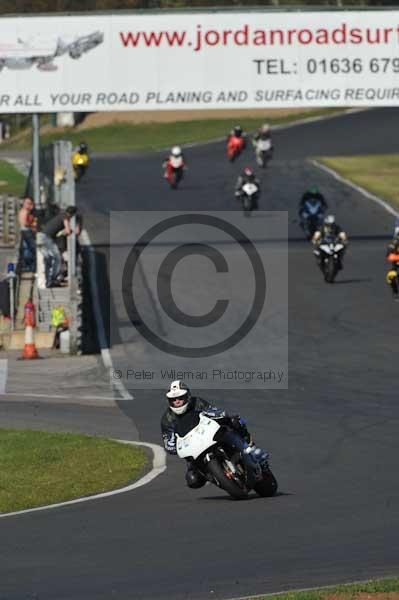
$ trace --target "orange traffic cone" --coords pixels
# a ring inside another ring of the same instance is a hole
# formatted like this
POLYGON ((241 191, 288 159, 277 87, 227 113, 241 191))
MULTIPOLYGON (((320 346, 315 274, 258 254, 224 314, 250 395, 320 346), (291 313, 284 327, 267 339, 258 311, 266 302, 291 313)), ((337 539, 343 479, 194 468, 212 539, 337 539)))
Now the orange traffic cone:
POLYGON ((26 325, 25 330, 25 334, 24 347, 23 352, 21 358, 24 359, 36 359, 40 358, 34 340, 34 336, 33 327, 30 325, 26 325))
POLYGON ((24 307, 24 316, 23 321, 25 325, 25 334, 24 347, 21 359, 35 359, 40 358, 35 345, 34 338, 34 334, 33 330, 36 325, 35 311, 36 309, 33 303, 31 298, 29 298, 26 303, 24 307))

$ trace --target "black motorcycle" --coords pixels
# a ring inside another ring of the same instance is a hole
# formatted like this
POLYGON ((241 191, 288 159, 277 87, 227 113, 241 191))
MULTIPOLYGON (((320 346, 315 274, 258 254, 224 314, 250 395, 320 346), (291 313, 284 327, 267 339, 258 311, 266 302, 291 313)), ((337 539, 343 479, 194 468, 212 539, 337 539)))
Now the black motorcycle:
POLYGON ((328 283, 333 283, 339 270, 342 270, 342 258, 345 247, 339 237, 331 236, 333 237, 327 236, 321 239, 319 246, 313 251, 324 276, 324 280, 328 283))

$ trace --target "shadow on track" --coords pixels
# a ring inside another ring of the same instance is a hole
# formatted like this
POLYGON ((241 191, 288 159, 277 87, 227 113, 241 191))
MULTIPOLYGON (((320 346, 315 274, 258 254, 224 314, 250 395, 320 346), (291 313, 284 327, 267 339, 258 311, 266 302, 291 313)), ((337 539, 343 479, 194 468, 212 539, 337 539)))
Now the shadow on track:
POLYGON ((333 283, 338 284, 345 284, 360 283, 371 282, 372 280, 373 279, 369 277, 367 278, 356 278, 340 280, 337 280, 333 283))
POLYGON ((226 495, 209 496, 205 496, 197 499, 197 501, 221 501, 244 502, 256 500, 263 501, 270 501, 283 496, 294 496, 295 494, 287 492, 277 492, 274 496, 266 497, 268 498, 263 498, 259 496, 255 493, 251 493, 248 497, 242 500, 237 500, 233 498, 226 494, 226 495))

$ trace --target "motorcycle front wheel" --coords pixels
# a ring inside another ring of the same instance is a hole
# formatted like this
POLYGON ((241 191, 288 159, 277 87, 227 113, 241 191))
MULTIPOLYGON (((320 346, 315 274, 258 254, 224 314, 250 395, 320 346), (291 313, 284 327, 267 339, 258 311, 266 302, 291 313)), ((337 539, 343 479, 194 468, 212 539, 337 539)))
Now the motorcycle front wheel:
POLYGON ((334 257, 329 256, 328 263, 324 265, 324 273, 325 281, 328 283, 332 283, 334 282, 337 271, 336 264, 333 258, 334 257))
POLYGON ((75 181, 80 181, 80 180, 83 176, 85 172, 85 167, 81 166, 83 165, 78 165, 74 170, 75 181))
POLYGON ((243 208, 244 216, 248 217, 251 215, 252 207, 252 201, 250 198, 244 197, 243 202, 243 208))
POLYGON ((264 474, 262 481, 258 482, 254 487, 254 489, 259 496, 264 497, 269 497, 273 496, 276 492, 278 488, 278 484, 276 479, 269 468, 264 474))
POLYGON ((209 471, 222 489, 223 489, 233 498, 238 500, 247 498, 248 492, 244 484, 241 486, 233 479, 227 476, 227 469, 225 471, 221 464, 214 458, 209 462, 207 466, 209 471))

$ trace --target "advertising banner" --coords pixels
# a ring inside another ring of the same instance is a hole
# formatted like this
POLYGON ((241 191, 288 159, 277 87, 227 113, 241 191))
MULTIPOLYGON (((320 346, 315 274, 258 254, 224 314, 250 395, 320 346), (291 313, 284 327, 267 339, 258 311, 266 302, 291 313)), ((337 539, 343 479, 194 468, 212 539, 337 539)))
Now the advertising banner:
POLYGON ((0 112, 34 112, 230 108, 262 108, 308 106, 395 106, 399 104, 399 10, 351 12, 253 12, 204 12, 30 17, 0 19, 0 112))

